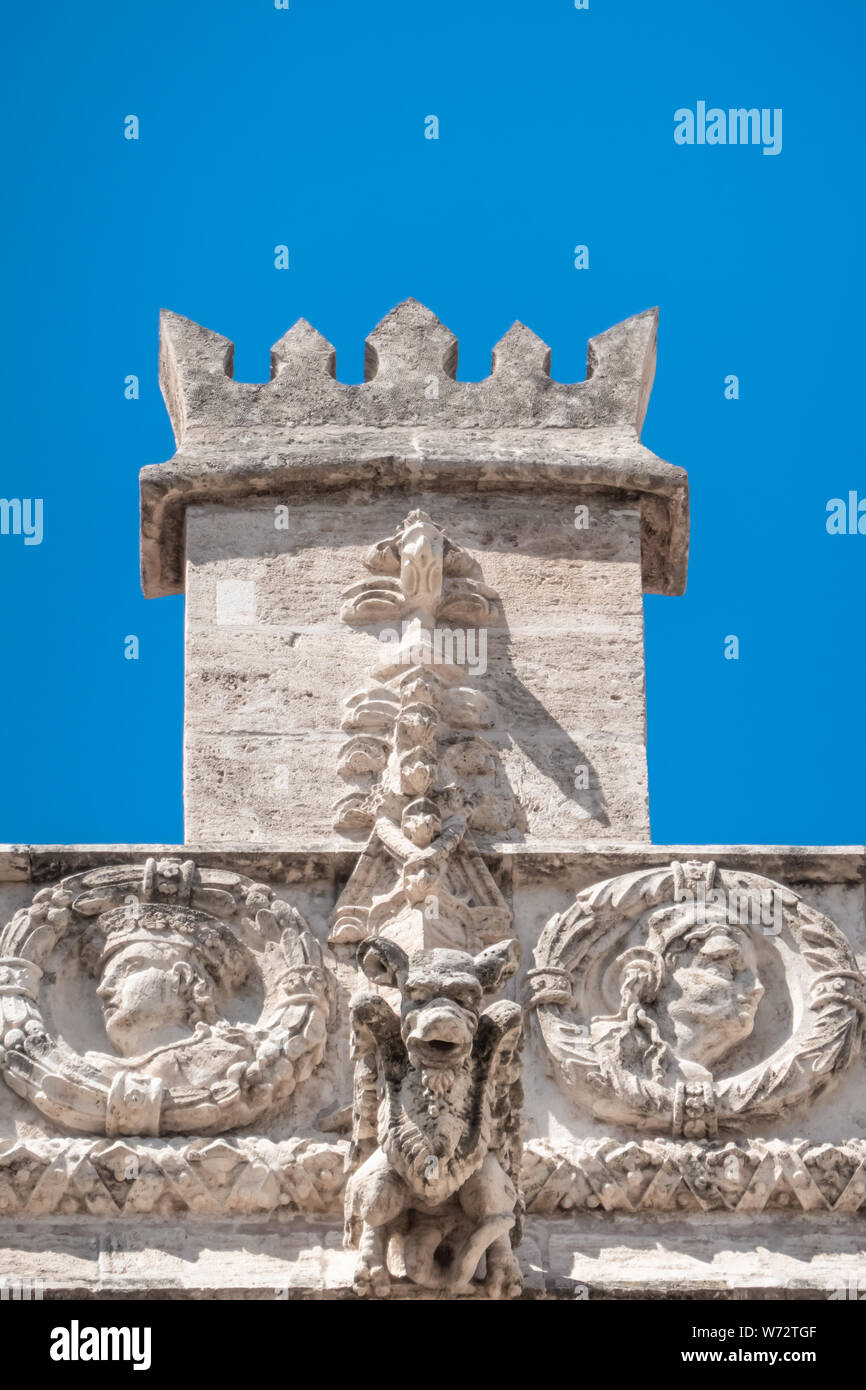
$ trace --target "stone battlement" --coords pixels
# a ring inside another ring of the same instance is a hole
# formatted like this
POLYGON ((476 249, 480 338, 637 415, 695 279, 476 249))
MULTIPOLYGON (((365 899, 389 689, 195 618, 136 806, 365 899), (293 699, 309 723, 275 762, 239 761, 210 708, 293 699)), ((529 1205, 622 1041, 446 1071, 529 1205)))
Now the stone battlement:
POLYGON ((654 375, 658 313, 648 309, 589 341, 586 381, 564 384, 550 378, 550 349, 528 327, 516 322, 493 349, 491 376, 476 382, 456 380, 458 340, 429 310, 411 298, 393 309, 366 339, 366 382, 354 385, 337 380, 335 349, 306 320, 299 320, 271 350, 272 376, 265 384, 234 381, 232 341, 184 318, 163 310, 160 337, 160 380, 179 449, 172 461, 141 470, 142 580, 145 594, 150 597, 183 591, 183 521, 189 504, 239 502, 258 497, 376 486, 525 490, 615 489, 639 497, 642 520, 642 566, 645 591, 674 594, 684 590, 688 539, 688 492, 686 472, 663 461, 639 442, 654 375))
POLYGON ((233 342, 167 310, 161 314, 160 378, 179 446, 194 432, 237 426, 292 424, 355 424, 383 426, 434 422, 453 428, 617 428, 640 435, 655 372, 658 310, 649 308, 589 341, 586 381, 565 384, 550 378, 551 349, 525 325, 516 321, 493 349, 490 377, 477 382, 457 381, 458 341, 448 328, 416 300, 408 299, 386 314, 366 340, 364 384, 349 384, 337 380, 335 348, 311 325, 302 318, 271 348, 271 381, 260 384, 233 381, 233 342))

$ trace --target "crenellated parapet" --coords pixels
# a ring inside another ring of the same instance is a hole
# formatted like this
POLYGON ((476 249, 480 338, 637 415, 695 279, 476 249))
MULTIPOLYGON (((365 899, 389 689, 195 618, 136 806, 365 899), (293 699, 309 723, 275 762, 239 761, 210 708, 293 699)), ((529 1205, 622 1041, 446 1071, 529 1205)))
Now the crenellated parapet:
POLYGON ((172 461, 141 471, 143 587, 149 597, 183 590, 183 520, 187 506, 217 501, 240 502, 274 492, 293 496, 298 490, 334 491, 358 486, 504 488, 510 491, 591 487, 637 494, 642 510, 643 581, 646 592, 679 593, 685 585, 689 497, 685 473, 657 457, 639 442, 656 366, 657 310, 645 310, 589 340, 586 380, 569 384, 551 378, 551 350, 527 326, 516 322, 493 348, 491 374, 478 382, 457 380, 458 340, 427 308, 411 298, 393 309, 367 338, 363 384, 339 381, 335 349, 307 320, 300 319, 271 349, 271 380, 249 384, 233 380, 233 342, 175 313, 163 311, 160 332, 160 381, 179 449, 172 461))
POLYGON ((311 325, 302 318, 271 348, 271 379, 264 383, 244 383, 233 380, 233 345, 229 340, 167 310, 161 316, 160 377, 179 447, 196 435, 225 429, 325 424, 381 427, 426 424, 465 429, 533 428, 622 430, 640 436, 655 372, 658 310, 645 310, 589 341, 586 381, 562 383, 551 378, 551 349, 527 327, 517 321, 493 348, 490 376, 480 381, 457 381, 458 340, 425 306, 410 298, 384 317, 365 342, 365 382, 356 384, 338 381, 335 348, 311 325))

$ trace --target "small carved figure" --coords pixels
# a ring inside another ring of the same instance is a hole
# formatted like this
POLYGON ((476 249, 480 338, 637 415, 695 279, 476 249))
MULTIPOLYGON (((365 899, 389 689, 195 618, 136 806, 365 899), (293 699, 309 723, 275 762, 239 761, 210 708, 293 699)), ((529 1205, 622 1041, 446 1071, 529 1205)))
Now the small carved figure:
POLYGON ((466 1293, 477 1287, 478 1264, 487 1256, 482 1288, 490 1298, 516 1297, 523 1287, 514 1249, 521 1235, 522 1200, 519 1193, 522 1011, 516 1003, 500 1000, 481 1010, 483 997, 495 991, 518 969, 519 944, 514 940, 500 942, 477 955, 445 949, 419 950, 407 955, 396 943, 381 937, 361 943, 358 957, 368 979, 399 991, 399 1013, 379 993, 367 992, 354 997, 351 1007, 356 1064, 353 1132, 346 1197, 346 1245, 360 1249, 354 1285, 357 1294, 387 1294, 399 1245, 406 1277, 417 1286, 466 1293))
POLYGON ((376 832, 388 851, 401 865, 399 889, 410 903, 424 899, 438 885, 449 856, 460 843, 466 831, 466 821, 462 815, 451 816, 443 826, 440 812, 435 803, 426 798, 418 798, 407 805, 402 812, 401 829, 397 829, 385 816, 377 819, 376 832))

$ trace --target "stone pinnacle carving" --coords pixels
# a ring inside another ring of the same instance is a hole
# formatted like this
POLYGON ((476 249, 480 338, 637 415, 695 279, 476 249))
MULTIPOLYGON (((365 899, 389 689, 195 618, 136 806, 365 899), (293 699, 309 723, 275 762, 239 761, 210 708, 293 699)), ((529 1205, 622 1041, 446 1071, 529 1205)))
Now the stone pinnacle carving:
POLYGON ((372 833, 332 918, 332 940, 341 944, 384 932, 407 945, 446 945, 469 949, 502 938, 510 928, 510 911, 472 841, 471 828, 508 830, 521 816, 511 797, 495 790, 497 754, 481 733, 496 721, 494 702, 468 682, 467 657, 471 638, 492 619, 499 596, 472 573, 476 563, 422 511, 412 511, 395 534, 371 547, 364 562, 375 578, 353 584, 344 593, 343 620, 351 624, 401 623, 378 632, 384 652, 366 684, 347 699, 343 727, 350 735, 337 764, 341 777, 357 782, 358 790, 341 798, 336 807, 335 827, 347 833, 362 829, 372 833), (467 625, 453 630, 443 620, 467 625))

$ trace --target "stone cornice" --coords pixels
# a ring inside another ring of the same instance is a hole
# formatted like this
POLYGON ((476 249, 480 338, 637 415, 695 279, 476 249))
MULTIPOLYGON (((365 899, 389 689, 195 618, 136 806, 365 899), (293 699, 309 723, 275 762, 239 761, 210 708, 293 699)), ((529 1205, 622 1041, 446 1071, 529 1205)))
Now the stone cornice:
MULTIPOLYGON (((575 868, 592 879, 680 860, 714 861, 721 867, 733 866, 754 869, 785 880, 859 884, 866 883, 866 846, 677 845, 613 842, 591 842, 578 846, 555 843, 501 843, 480 852, 491 867, 509 868, 525 880, 575 868)), ((40 882, 103 864, 142 862, 150 856, 187 856, 202 864, 244 873, 254 866, 256 875, 290 883, 347 876, 357 859, 360 846, 341 844, 247 845, 227 844, 145 845, 0 845, 0 882, 40 882)))

